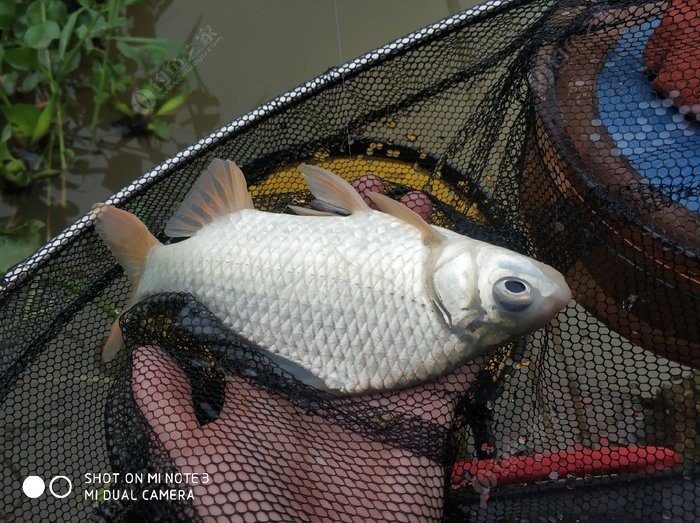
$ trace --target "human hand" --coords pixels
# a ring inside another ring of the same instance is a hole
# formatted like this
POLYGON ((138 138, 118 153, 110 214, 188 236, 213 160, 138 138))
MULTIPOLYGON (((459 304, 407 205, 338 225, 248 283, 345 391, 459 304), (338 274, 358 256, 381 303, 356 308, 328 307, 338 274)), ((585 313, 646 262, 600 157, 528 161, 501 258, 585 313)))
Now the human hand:
MULTIPOLYGON (((312 415, 283 397, 260 388, 243 376, 227 376, 225 402, 218 418, 203 426, 197 423, 189 381, 177 363, 159 347, 140 347, 133 355, 132 384, 137 405, 179 470, 184 473, 208 474, 211 480, 208 484, 191 485, 195 497, 193 502, 200 515, 207 521, 371 520, 380 521, 439 520, 442 515, 445 472, 440 464, 404 449, 370 439, 367 435, 348 430, 319 415, 312 415)), ((485 362, 481 357, 434 381, 400 391, 371 394, 364 398, 370 405, 380 406, 396 414, 410 414, 443 426, 450 426, 456 402, 469 387, 485 362)))

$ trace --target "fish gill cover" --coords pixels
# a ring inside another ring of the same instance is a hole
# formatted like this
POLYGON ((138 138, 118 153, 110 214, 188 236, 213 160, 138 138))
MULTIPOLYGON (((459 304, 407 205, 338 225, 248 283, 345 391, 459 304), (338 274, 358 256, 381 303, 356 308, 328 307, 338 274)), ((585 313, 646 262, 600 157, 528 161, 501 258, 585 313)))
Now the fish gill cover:
POLYGON ((112 323, 127 304, 131 285, 86 217, 36 256, 9 272, 0 288, 0 378, 3 520, 118 521, 289 520, 403 520, 506 521, 529 520, 633 521, 694 520, 698 515, 700 343, 698 337, 698 107, 691 105, 697 70, 644 60, 646 44, 662 41, 667 57, 676 49, 697 47, 696 2, 568 1, 499 2, 458 16, 363 58, 212 134, 118 193, 112 202, 138 216, 161 241, 168 242, 164 227, 202 171, 215 158, 231 159, 243 168, 256 208, 284 213, 288 205, 307 206, 312 198, 296 168, 302 162, 323 166, 361 187, 377 187, 395 199, 413 203, 431 223, 532 256, 563 273, 574 297, 547 327, 515 340, 435 381, 370 396, 339 397, 298 382, 253 344, 231 333, 214 314, 189 294, 167 293, 145 298, 120 317, 126 349, 107 365, 97 357, 112 323), (649 37, 656 27, 664 27, 663 39, 649 37))

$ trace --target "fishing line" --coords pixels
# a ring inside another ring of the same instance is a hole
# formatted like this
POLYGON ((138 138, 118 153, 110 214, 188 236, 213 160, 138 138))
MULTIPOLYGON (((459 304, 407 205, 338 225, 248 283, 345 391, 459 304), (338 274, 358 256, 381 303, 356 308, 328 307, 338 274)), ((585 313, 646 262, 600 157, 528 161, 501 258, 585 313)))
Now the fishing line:
MULTIPOLYGON (((346 103, 345 74, 344 70, 341 70, 341 102, 343 107, 343 111, 345 119, 345 126, 347 138, 348 154, 350 158, 352 157, 351 150, 351 142, 349 130, 349 118, 346 103)), ((333 0, 336 27, 337 43, 339 54, 339 58, 341 66, 345 63, 343 56, 341 37, 340 31, 339 14, 337 6, 337 0, 333 0)))

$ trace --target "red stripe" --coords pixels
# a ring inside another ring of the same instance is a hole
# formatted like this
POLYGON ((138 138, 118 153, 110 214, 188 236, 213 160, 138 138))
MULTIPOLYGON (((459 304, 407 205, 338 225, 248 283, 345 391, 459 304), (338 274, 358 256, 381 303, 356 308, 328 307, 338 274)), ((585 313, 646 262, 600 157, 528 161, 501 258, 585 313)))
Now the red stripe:
POLYGON ((596 450, 590 449, 561 451, 554 453, 546 453, 489 460, 458 461, 453 470, 453 485, 458 486, 468 483, 472 480, 482 478, 492 486, 513 483, 528 483, 572 476, 581 477, 587 475, 597 476, 615 474, 621 475, 642 472, 655 472, 676 467, 682 462, 681 457, 670 449, 648 446, 644 447, 631 446, 627 447, 607 447, 596 450))

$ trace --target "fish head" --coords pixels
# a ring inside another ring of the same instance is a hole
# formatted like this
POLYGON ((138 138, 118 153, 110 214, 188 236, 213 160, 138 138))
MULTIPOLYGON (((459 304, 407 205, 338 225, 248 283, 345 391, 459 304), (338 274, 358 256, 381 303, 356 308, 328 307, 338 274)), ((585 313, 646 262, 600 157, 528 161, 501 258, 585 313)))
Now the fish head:
POLYGON ((473 240, 464 240, 445 245, 437 257, 430 287, 434 299, 453 333, 473 345, 474 356, 490 347, 541 328, 549 322, 571 300, 571 292, 563 276, 555 269, 541 262, 504 248, 473 240))

